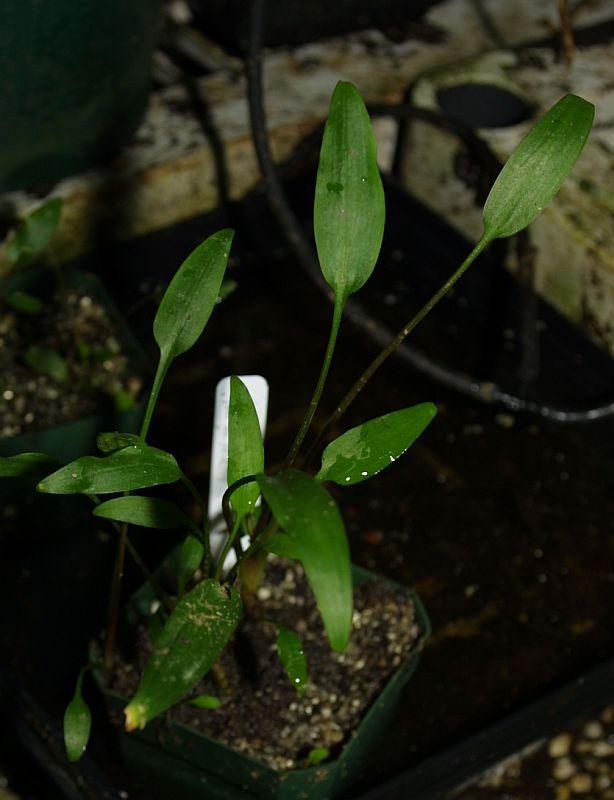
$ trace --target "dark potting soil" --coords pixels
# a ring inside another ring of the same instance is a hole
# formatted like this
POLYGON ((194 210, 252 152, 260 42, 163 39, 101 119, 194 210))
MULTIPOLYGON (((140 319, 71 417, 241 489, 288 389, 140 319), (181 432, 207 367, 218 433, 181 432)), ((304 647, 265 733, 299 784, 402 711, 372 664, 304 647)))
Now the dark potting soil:
MULTIPOLYGON (((276 558, 270 561, 252 613, 241 625, 240 632, 222 655, 221 661, 230 689, 223 691, 210 673, 193 692, 217 696, 223 701, 220 709, 206 710, 187 705, 177 706, 168 713, 167 721, 179 721, 278 770, 286 770, 306 766, 311 749, 325 747, 334 755, 352 733, 391 675, 408 656, 420 634, 411 597, 382 580, 367 581, 355 587, 353 626, 349 645, 344 653, 332 652, 327 642, 319 613, 300 564, 276 558), (277 627, 268 620, 273 620, 298 633, 301 638, 308 663, 309 677, 304 693, 298 693, 282 670, 276 648, 277 627)), ((151 648, 145 629, 141 626, 134 660, 121 662, 111 687, 127 697, 134 693, 151 648)))
POLYGON ((83 287, 71 288, 59 287, 50 297, 41 313, 32 315, 3 308, 0 323, 0 441, 28 431, 43 429, 87 415, 111 403, 130 403, 141 391, 141 378, 133 371, 128 357, 123 351, 118 333, 104 307, 83 287), (66 366, 66 375, 56 373, 55 378, 28 364, 28 352, 31 347, 43 348, 60 356, 66 366))

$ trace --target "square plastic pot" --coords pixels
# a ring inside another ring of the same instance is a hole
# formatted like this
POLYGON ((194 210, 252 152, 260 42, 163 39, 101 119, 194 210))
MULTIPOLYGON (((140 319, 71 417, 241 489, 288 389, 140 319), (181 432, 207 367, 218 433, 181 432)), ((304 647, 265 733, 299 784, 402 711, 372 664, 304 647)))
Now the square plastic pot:
MULTIPOLYGON (((155 719, 143 730, 121 735, 121 749, 128 767, 151 786, 153 791, 161 796, 173 796, 188 800, 243 800, 250 798, 272 800, 323 800, 336 797, 358 783, 365 756, 381 738, 394 712, 400 695, 416 669, 424 641, 430 633, 430 622, 423 606, 416 594, 406 587, 354 566, 353 571, 354 585, 379 578, 412 598, 421 634, 416 646, 389 680, 336 760, 312 767, 281 772, 242 753, 234 750, 181 723, 173 722, 168 726, 155 719)), ((102 688, 109 706, 116 713, 128 702, 123 696, 102 688)))

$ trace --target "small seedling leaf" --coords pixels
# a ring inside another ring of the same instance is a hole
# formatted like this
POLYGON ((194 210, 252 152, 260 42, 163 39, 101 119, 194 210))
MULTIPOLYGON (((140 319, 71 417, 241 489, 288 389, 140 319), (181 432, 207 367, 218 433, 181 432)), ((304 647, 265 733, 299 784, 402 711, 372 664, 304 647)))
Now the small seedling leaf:
POLYGON ((424 403, 381 416, 349 430, 333 441, 325 448, 322 458, 322 466, 315 479, 322 481, 331 481, 340 485, 346 486, 361 482, 380 472, 394 462, 412 445, 433 419, 436 413, 436 407, 431 403, 424 403))
POLYGON ((188 700, 187 703, 198 708, 213 710, 221 707, 221 703, 220 699, 214 696, 205 694, 201 694, 188 700))
POLYGON ((125 709, 127 731, 143 727, 153 718, 185 698, 209 670, 231 637, 239 621, 242 610, 239 594, 236 590, 223 587, 215 579, 205 579, 181 599, 169 617, 144 670, 137 692, 125 709))
POLYGON ((141 440, 139 436, 135 434, 115 432, 103 432, 98 434, 96 442, 99 450, 106 454, 110 454, 129 446, 140 444, 141 440))
POLYGON ((93 512, 95 516, 144 527, 162 529, 171 529, 191 526, 191 521, 175 503, 160 498, 132 495, 110 499, 95 507, 93 512))
POLYGON ((189 582, 201 565, 205 554, 205 549, 201 539, 196 537, 195 533, 190 533, 184 539, 175 552, 174 561, 174 571, 178 585, 179 594, 182 595, 188 582, 189 582))
POLYGON ((278 635, 276 645, 281 664, 285 672, 295 689, 301 694, 305 692, 308 675, 308 671, 307 662, 300 637, 293 631, 287 629, 280 625, 278 628, 278 635))
POLYGON ((58 226, 62 208, 62 199, 54 198, 41 205, 26 217, 9 243, 6 250, 6 254, 10 262, 15 266, 23 266, 33 261, 43 252, 50 242, 58 226))
POLYGON ((324 132, 316 183, 314 210, 314 232, 320 265, 325 279, 341 302, 362 287, 372 273, 380 251, 385 221, 385 204, 383 187, 377 163, 376 143, 371 121, 358 90, 351 83, 339 82, 334 91, 324 132))
POLYGON ((83 671, 78 678, 74 695, 64 714, 63 726, 64 740, 68 759, 72 762, 79 760, 85 751, 88 743, 91 729, 91 713, 82 696, 82 687, 83 671))
POLYGON ((161 450, 141 443, 127 447, 108 456, 100 458, 92 456, 82 457, 51 474, 38 484, 38 491, 55 494, 100 494, 131 491, 179 481, 182 474, 173 456, 161 450))
POLYGON ((316 599, 332 649, 340 652, 346 648, 351 630, 353 602, 351 568, 348 543, 342 518, 335 502, 328 492, 312 477, 300 471, 288 469, 275 476, 258 475, 258 482, 275 518, 291 542, 291 550, 302 564, 316 599))
POLYGON ((324 747, 314 747, 309 753, 307 758, 307 762, 308 766, 315 766, 323 762, 330 756, 330 752, 328 748, 324 747))
POLYGON ((169 362, 192 347, 202 332, 212 312, 219 294, 223 276, 226 268, 234 231, 225 228, 209 237, 188 256, 172 279, 163 297, 156 314, 153 329, 155 340, 160 348, 162 361, 169 362))
MULTIPOLYGON (((228 455, 227 482, 229 486, 241 478, 260 473, 264 470, 264 450, 260 425, 255 407, 249 392, 243 382, 236 376, 230 376, 230 396, 228 414, 228 455)), ((232 493, 231 503, 238 522, 248 513, 253 513, 260 491, 258 483, 252 482, 238 488, 232 493)))
POLYGON ((491 190, 484 207, 484 232, 488 239, 508 237, 527 227, 551 201, 574 166, 582 151, 591 129, 594 117, 594 105, 577 96, 570 94, 562 98, 541 118, 520 143, 502 169, 491 190))
POLYGON ((38 373, 62 383, 67 381, 70 374, 67 362, 62 356, 53 349, 37 345, 31 345, 25 353, 24 358, 25 363, 33 370, 38 373))
POLYGON ((23 453, 17 455, 6 457, 0 457, 0 478, 29 478, 34 480, 38 480, 42 477, 49 474, 50 470, 58 467, 58 460, 41 453, 23 453))

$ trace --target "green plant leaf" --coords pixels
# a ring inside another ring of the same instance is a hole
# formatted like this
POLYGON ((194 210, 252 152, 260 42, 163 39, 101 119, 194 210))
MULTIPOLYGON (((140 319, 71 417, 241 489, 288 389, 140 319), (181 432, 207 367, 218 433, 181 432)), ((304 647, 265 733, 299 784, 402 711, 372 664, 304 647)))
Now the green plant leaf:
POLYGON ((211 710, 221 708, 221 703, 220 699, 214 696, 205 694, 201 694, 188 700, 187 703, 198 708, 211 710))
POLYGON ((132 445, 140 444, 141 440, 138 435, 129 433, 113 432, 103 432, 98 434, 96 441, 98 449, 105 454, 109 454, 117 451, 132 445))
POLYGON ((314 210, 314 230, 318 255, 323 275, 339 300, 343 302, 363 285, 371 275, 380 251, 385 221, 385 204, 383 187, 377 163, 376 143, 370 119, 359 92, 351 83, 339 82, 334 91, 324 132, 316 183, 314 210))
POLYGON ((94 516, 100 517, 143 527, 162 529, 171 529, 183 527, 191 527, 192 522, 175 503, 159 498, 134 495, 110 499, 96 506, 93 511, 94 516))
POLYGON ((38 491, 55 494, 100 494, 130 491, 178 481, 182 474, 173 456, 161 450, 140 443, 125 448, 103 458, 88 456, 82 457, 51 474, 38 484, 38 491))
POLYGON ((238 282, 234 280, 224 280, 221 285, 216 300, 218 304, 222 302, 234 293, 238 286, 238 282))
POLYGON ((85 751, 88 743, 91 729, 91 713, 82 696, 82 690, 83 670, 78 677, 74 695, 64 714, 63 726, 64 740, 68 759, 72 762, 79 760, 85 751))
POLYGON ((288 469, 275 476, 258 475, 258 482, 275 518, 290 540, 292 556, 302 563, 316 599, 332 650, 343 651, 347 645, 351 630, 353 602, 351 568, 348 543, 342 518, 335 502, 328 492, 312 477, 300 471, 288 469))
POLYGON ((187 584, 192 578, 201 565, 205 554, 205 549, 203 543, 200 538, 196 536, 195 532, 187 535, 175 552, 174 559, 174 572, 177 580, 179 595, 183 594, 187 584))
POLYGON ((323 452, 321 468, 315 479, 322 481, 330 481, 345 486, 361 482, 380 472, 396 460, 412 445, 433 419, 436 413, 436 407, 431 403, 424 403, 381 416, 349 430, 330 443, 323 452))
POLYGON ((0 457, 0 478, 29 478, 34 480, 38 480, 42 477, 49 474, 50 470, 58 467, 58 460, 41 453, 23 453, 14 456, 4 457, 0 457))
POLYGON ((153 327, 154 336, 162 355, 162 360, 169 361, 190 349, 200 336, 212 312, 219 294, 223 276, 226 268, 234 232, 228 228, 211 235, 187 257, 172 279, 163 297, 156 314, 153 327))
POLYGON ((308 766, 314 766, 319 764, 326 760, 330 755, 330 750, 325 747, 314 747, 309 753, 307 758, 307 762, 308 766))
MULTIPOLYGON (((228 456, 227 481, 229 486, 241 478, 263 472, 264 466, 264 451, 261 430, 256 410, 248 389, 237 376, 230 376, 230 395, 228 415, 228 456)), ((240 521, 245 515, 254 511, 256 502, 261 493, 258 483, 252 482, 236 489, 231 496, 231 504, 236 515, 236 520, 240 521)))
POLYGON ((35 316, 41 313, 44 307, 43 302, 37 297, 31 294, 21 291, 12 291, 6 298, 6 302, 10 307, 19 312, 35 316))
POLYGON ((488 239, 508 237, 527 227, 551 201, 572 169, 581 153, 590 132, 594 117, 594 105, 570 93, 557 102, 538 122, 529 132, 514 151, 502 169, 491 190, 484 207, 484 230, 488 239))
POLYGON ((117 412, 126 412, 136 407, 136 401, 132 393, 124 389, 120 389, 115 394, 113 398, 113 403, 114 407, 117 412))
POLYGON ((30 263, 42 253, 50 242, 58 226, 61 214, 62 206, 62 198, 54 198, 41 205, 26 217, 9 243, 6 250, 6 254, 11 263, 16 266, 22 266, 30 263))
POLYGON ((144 670, 137 692, 125 709, 127 731, 143 727, 153 718, 180 701, 191 692, 217 659, 232 635, 240 619, 242 608, 238 591, 222 587, 214 578, 202 581, 181 599, 169 617, 144 670))
POLYGON ((278 629, 278 635, 276 644, 279 657, 283 668, 295 689, 301 694, 305 692, 308 675, 308 671, 307 662, 300 637, 293 631, 287 629, 279 624, 278 629))
POLYGON ((40 374, 48 377, 60 382, 66 382, 70 376, 68 365, 65 359, 53 349, 37 345, 31 345, 26 351, 24 357, 25 362, 31 369, 40 374))

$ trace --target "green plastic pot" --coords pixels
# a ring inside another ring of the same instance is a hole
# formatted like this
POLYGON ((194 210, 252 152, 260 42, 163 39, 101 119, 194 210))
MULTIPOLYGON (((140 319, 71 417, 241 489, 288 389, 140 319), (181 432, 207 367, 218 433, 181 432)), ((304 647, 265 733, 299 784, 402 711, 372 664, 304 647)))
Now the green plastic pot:
MULTIPOLYGON (((256 798, 264 800, 323 800, 334 797, 359 783, 365 756, 381 738, 395 710, 400 695, 416 668, 424 641, 430 633, 430 622, 420 599, 409 588, 383 578, 361 568, 353 566, 354 585, 378 578, 412 597, 421 631, 417 646, 393 675, 335 761, 303 769, 281 772, 222 744, 183 724, 173 722, 169 727, 154 719, 144 730, 121 735, 121 748, 127 766, 159 792, 159 796, 173 796, 188 800, 245 800, 256 798)), ((109 706, 115 712, 122 710, 128 700, 118 694, 103 688, 109 706)), ((147 600, 148 592, 143 592, 139 599, 139 605, 147 600)))
POLYGON ((158 29, 159 0, 3 0, 0 4, 0 186, 0 192, 25 188, 56 180, 106 160, 129 140, 142 118, 149 94, 151 59, 158 29))
MULTIPOLYGON (((109 401, 109 407, 84 417, 45 429, 26 432, 11 438, 0 441, 0 456, 8 456, 24 452, 42 452, 52 456, 62 462, 67 462, 95 451, 97 433, 103 430, 116 430, 124 432, 138 432, 144 411, 144 401, 140 400, 131 410, 115 411, 109 401)), ((66 269, 61 272, 62 285, 71 288, 83 287, 103 306, 110 320, 116 329, 123 349, 136 372, 142 375, 147 374, 146 359, 144 352, 99 279, 92 274, 66 269)), ((36 294, 42 287, 46 294, 51 290, 52 284, 58 280, 55 273, 48 269, 36 268, 17 272, 0 283, 0 292, 5 293, 20 291, 36 294)))

